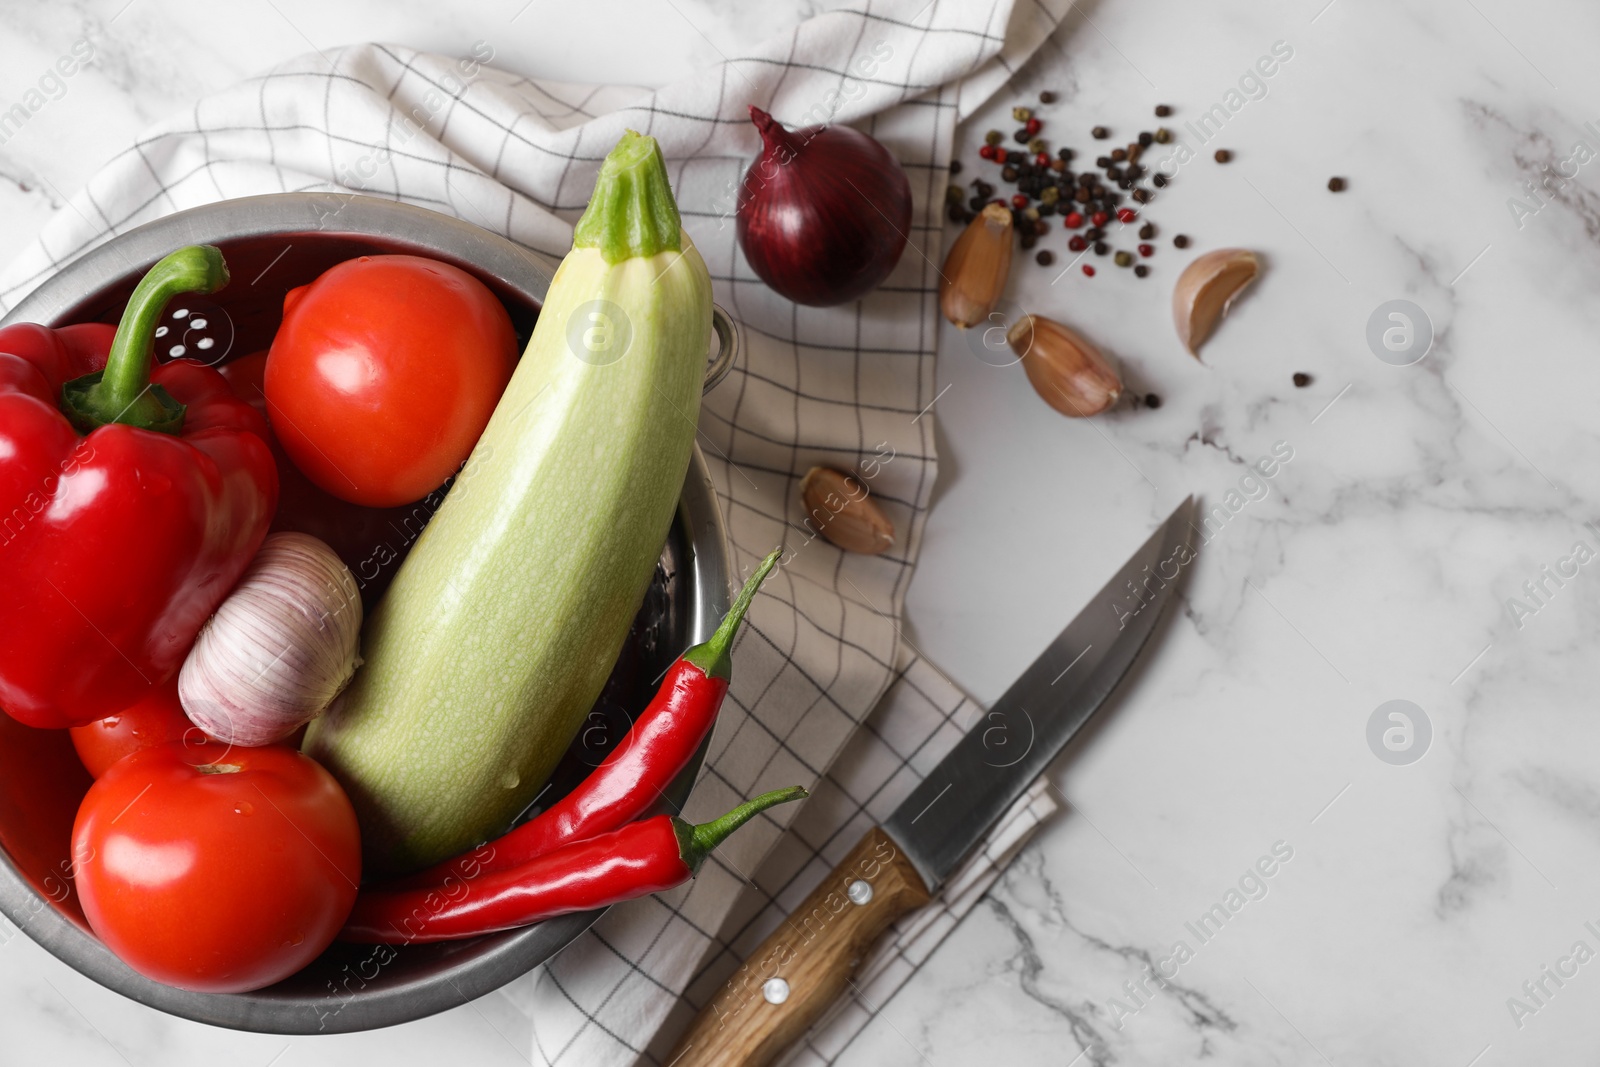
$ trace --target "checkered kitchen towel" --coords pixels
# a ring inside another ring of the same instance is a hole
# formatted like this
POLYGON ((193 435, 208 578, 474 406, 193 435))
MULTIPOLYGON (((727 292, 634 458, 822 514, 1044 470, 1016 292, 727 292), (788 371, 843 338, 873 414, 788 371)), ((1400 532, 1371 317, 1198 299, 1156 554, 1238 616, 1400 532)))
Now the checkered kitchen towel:
MULTIPOLYGON (((745 573, 773 544, 785 543, 793 556, 757 601, 737 652, 738 672, 686 817, 707 818, 762 790, 800 782, 816 791, 808 803, 778 809, 733 837, 689 887, 617 908, 559 957, 516 987, 527 1007, 536 1063, 602 1065, 658 1060, 693 1010, 875 820, 884 817, 980 712, 901 640, 898 623, 935 478, 932 415, 943 197, 955 124, 1001 86, 1065 15, 1071 0, 858 0, 860 6, 823 13, 742 56, 660 91, 540 82, 494 68, 487 41, 461 60, 376 44, 305 56, 209 98, 147 133, 100 171, 0 278, 0 306, 11 306, 60 265, 111 236, 173 211, 231 197, 282 191, 356 191, 456 215, 557 259, 565 253, 604 154, 629 127, 660 141, 687 228, 713 273, 717 300, 743 322, 748 342, 744 363, 705 401, 701 439, 728 519, 736 568, 745 573), (796 307, 756 280, 737 248, 732 220, 740 174, 760 146, 746 110, 755 102, 789 125, 850 121, 886 144, 909 174, 917 208, 907 250, 881 289, 848 308, 796 307), (844 554, 808 533, 796 487, 816 463, 858 472, 896 523, 896 546, 877 558, 844 554)), ((862 998, 815 1032, 796 1060, 829 1063, 979 894, 1051 803, 1040 792, 1027 797, 938 907, 898 929, 874 963, 862 998)))

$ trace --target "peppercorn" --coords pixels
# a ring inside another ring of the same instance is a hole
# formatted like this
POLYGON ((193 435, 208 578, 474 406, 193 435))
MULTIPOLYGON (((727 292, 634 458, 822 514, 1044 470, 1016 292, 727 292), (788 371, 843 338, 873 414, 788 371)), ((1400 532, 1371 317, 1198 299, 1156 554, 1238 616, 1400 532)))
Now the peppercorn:
POLYGON ((1045 152, 1041 151, 1035 155, 1033 162, 1037 168, 1046 168, 1050 167, 1052 161, 1050 156, 1045 152))
POLYGON ((1093 249, 1096 255, 1106 255, 1110 250, 1110 245, 1103 241, 1099 241, 1094 244, 1093 249))
POLYGON ((1086 204, 1091 198, 1091 191, 1086 187, 1080 186, 1075 194, 1075 198, 1078 202, 1086 204))
POLYGON ((1082 252, 1087 249, 1088 244, 1084 237, 1077 235, 1073 235, 1068 242, 1069 251, 1078 252, 1082 252))
POLYGON ((981 179, 976 179, 970 184, 976 195, 986 199, 995 193, 995 187, 986 181, 981 179))
POLYGON ((1334 177, 1329 179, 1327 186, 1330 191, 1335 192, 1341 192, 1345 190, 1346 186, 1346 182, 1344 178, 1340 177, 1334 177))
POLYGON ((960 204, 952 204, 948 206, 947 214, 950 221, 958 223, 962 222, 965 216, 965 212, 960 204))
POLYGON ((1084 221, 1083 215, 1077 211, 1071 211, 1064 216, 1064 227, 1070 229, 1076 229, 1082 226, 1084 221))
POLYGON ((1001 178, 1008 183, 1013 183, 1017 181, 1020 172, 1013 166, 1008 165, 1000 171, 1001 178))
POLYGON ((1141 148, 1149 146, 1154 141, 1153 134, 1147 131, 1143 131, 1138 134, 1137 140, 1141 148))
POLYGON ((1036 236, 1044 236, 1048 234, 1049 226, 1041 217, 1033 222, 1034 232, 1036 236))
POLYGON ((1114 260, 1117 266, 1126 268, 1132 265, 1134 261, 1132 254, 1124 250, 1120 250, 1115 253, 1114 260))
POLYGON ((1056 102, 1057 96, 1053 91, 1046 90, 1039 93, 1039 99, 1042 104, 1051 104, 1056 102))
POLYGON ((1020 210, 1026 208, 1029 202, 1029 197, 1024 194, 1019 193, 1011 196, 1011 203, 1013 207, 1020 210))
POLYGON ((1064 161, 1070 161, 1073 157, 1074 154, 1072 149, 1068 147, 1064 147, 1059 149, 1057 154, 1060 159, 1064 161))
POLYGON ((979 148, 978 153, 981 159, 994 160, 996 157, 995 148, 991 145, 985 144, 979 148))
POLYGON ((1121 148, 1115 148, 1109 154, 1111 162, 1123 162, 1127 157, 1127 153, 1125 149, 1121 148))
POLYGON ((965 193, 961 186, 953 184, 947 187, 946 201, 950 204, 955 205, 959 205, 965 197, 965 193))
POLYGON ((1108 156, 1101 156, 1096 159, 1095 163, 1096 167, 1103 168, 1111 166, 1113 162, 1108 156))
POLYGON ((1136 163, 1142 156, 1144 147, 1137 143, 1132 143, 1126 148, 1127 161, 1131 163, 1136 163))
POLYGON ((1024 106, 1015 106, 1012 110, 1012 115, 1014 120, 1020 122, 1027 122, 1033 115, 1032 110, 1024 106))
POLYGON ((1042 126, 1042 121, 1035 117, 1029 117, 1024 124, 1024 128, 1032 135, 1037 135, 1042 126))
POLYGON ((996 146, 1002 143, 1003 139, 1003 133, 996 129, 991 129, 986 132, 984 136, 985 145, 996 146))
POLYGON ((1094 126, 1091 131, 1092 138, 1105 140, 1109 135, 1109 130, 1103 126, 1094 126))
POLYGON ((1180 234, 1174 237, 1173 242, 1174 246, 1181 249, 1187 247, 1190 243, 1189 239, 1186 235, 1180 234))
POLYGON ((1161 408, 1162 400, 1158 395, 1151 393, 1144 396, 1144 403, 1146 407, 1153 409, 1161 408))
POLYGON ((1302 372, 1297 372, 1292 376, 1293 384, 1297 387, 1302 388, 1311 384, 1314 379, 1309 374, 1302 372))
POLYGON ((1087 241, 1093 242, 1101 240, 1105 235, 1103 228, 1094 225, 1083 233, 1087 241))
POLYGON ((1051 170, 1057 173, 1065 173, 1068 161, 1060 158, 1056 158, 1050 161, 1049 166, 1051 170))
POLYGON ((1158 127, 1153 136, 1153 139, 1156 143, 1165 144, 1169 142, 1171 138, 1171 133, 1166 127, 1158 127))
POLYGON ((1050 216, 1056 214, 1056 207, 1051 203, 1045 203, 1041 202, 1038 211, 1041 217, 1050 216))
POLYGON ((1137 217, 1137 212, 1130 208, 1123 208, 1116 212, 1117 218, 1124 223, 1132 223, 1137 217))
POLYGON ((1050 250, 1046 249, 1038 252, 1035 257, 1036 261, 1039 265, 1048 267, 1053 264, 1055 258, 1053 254, 1050 250))
POLYGON ((1096 178, 1094 174, 1090 172, 1084 172, 1079 175, 1077 179, 1077 184, 1081 187, 1092 187, 1096 182, 1096 178))
POLYGON ((1081 269, 1084 275, 1091 277, 1093 277, 1096 272, 1094 267, 1089 264, 1084 264, 1081 269))
POLYGON ((1172 109, 1169 105, 1161 104, 1156 106, 1154 113, 1157 117, 1166 117, 1171 115, 1172 109))
POLYGON ((1146 169, 1142 165, 1134 164, 1125 169, 1125 175, 1131 180, 1136 181, 1146 173, 1146 169))
POLYGON ((967 202, 967 206, 974 212, 981 211, 988 201, 986 197, 982 196, 974 196, 967 202))
POLYGON ((1118 167, 1114 165, 1106 168, 1105 173, 1107 179, 1116 182, 1120 182, 1124 177, 1123 171, 1118 167))
POLYGON ((1214 154, 1214 158, 1216 162, 1225 164, 1232 159, 1232 154, 1230 150, 1226 149, 1218 149, 1214 154))
POLYGON ((1014 131, 1012 136, 1015 141, 1022 144, 1026 144, 1030 140, 1032 135, 1028 133, 1025 127, 1020 127, 1014 131))
POLYGON ((1132 196, 1135 201, 1142 204, 1146 203, 1150 200, 1152 195, 1149 191, 1142 188, 1137 188, 1132 191, 1132 196))
POLYGON ((1052 205, 1056 203, 1060 196, 1060 191, 1055 185, 1047 185, 1040 191, 1039 198, 1043 204, 1052 205))
POLYGON ((1110 217, 1108 213, 1103 211, 1096 211, 1093 215, 1091 220, 1096 227, 1104 226, 1107 221, 1108 222, 1110 217))
POLYGON ((1145 243, 1140 243, 1137 247, 1139 254, 1144 257, 1153 256, 1154 248, 1151 244, 1145 243))
POLYGON ((1138 231, 1138 235, 1141 239, 1148 240, 1155 236, 1155 228, 1152 223, 1145 222, 1138 231))
POLYGON ((1027 148, 1029 153, 1035 156, 1044 153, 1047 147, 1046 143, 1043 138, 1033 137, 1028 141, 1027 148))
POLYGON ((1029 250, 1033 248, 1037 242, 1037 238, 1035 234, 1031 232, 1022 232, 1020 239, 1021 247, 1025 250, 1029 250))
POLYGON ((1159 172, 1152 177, 1152 184, 1158 188, 1166 187, 1169 180, 1166 175, 1159 172))
POLYGON ((1135 276, 1142 278, 1148 275, 1149 271, 1148 267, 1143 264, 1139 264, 1134 267, 1135 276))

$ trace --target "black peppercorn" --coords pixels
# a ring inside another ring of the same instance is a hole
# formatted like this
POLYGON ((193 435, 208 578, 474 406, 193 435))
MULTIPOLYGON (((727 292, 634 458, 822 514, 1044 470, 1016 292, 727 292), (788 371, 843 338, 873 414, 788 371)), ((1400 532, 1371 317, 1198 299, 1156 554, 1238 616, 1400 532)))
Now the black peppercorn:
POLYGON ((1073 151, 1071 148, 1063 147, 1057 153, 1059 159, 1063 161, 1070 161, 1073 157, 1073 151))
POLYGON ((1148 275, 1149 269, 1145 264, 1139 264, 1134 267, 1135 276, 1142 278, 1148 275))
POLYGON ((1109 244, 1103 241, 1096 241, 1093 247, 1094 251, 1097 255, 1106 255, 1110 250, 1109 244))
POLYGON ((1156 105, 1154 113, 1157 117, 1166 117, 1172 114, 1172 108, 1166 104, 1156 105))
POLYGON ((1055 256, 1050 250, 1046 249, 1038 252, 1035 258, 1037 263, 1042 266, 1049 266, 1053 264, 1055 256))
POLYGON ((1125 149, 1121 148, 1117 148, 1112 150, 1109 155, 1112 162, 1119 162, 1124 161, 1127 157, 1127 153, 1125 149))
POLYGON ((1021 247, 1025 250, 1032 249, 1037 242, 1037 237, 1032 231, 1022 233, 1020 240, 1021 247))
POLYGON ((1167 186, 1169 180, 1165 174, 1157 172, 1152 178, 1152 184, 1159 188, 1167 186))
POLYGON ((1042 104, 1051 104, 1056 101, 1057 95, 1052 91, 1047 90, 1039 92, 1039 99, 1042 104))
POLYGON ((1173 242, 1174 246, 1181 249, 1188 247, 1190 241, 1186 235, 1180 234, 1174 237, 1173 242))
POLYGON ((1075 194, 1075 198, 1079 203, 1087 204, 1091 198, 1091 194, 1088 188, 1080 186, 1075 194))
POLYGON ((1214 154, 1215 161, 1219 163, 1226 163, 1232 160, 1232 154, 1230 150, 1226 149, 1218 149, 1214 154))
POLYGON ((1329 179, 1327 186, 1330 191, 1335 192, 1341 192, 1345 190, 1346 186, 1346 182, 1344 178, 1340 177, 1334 177, 1329 179))
POLYGON ((967 206, 974 212, 981 211, 987 202, 987 198, 979 196, 975 196, 967 202, 967 206))
POLYGON ((1017 142, 1025 145, 1031 140, 1033 135, 1029 133, 1026 128, 1018 128, 1013 134, 1013 139, 1017 142))
POLYGON ((1162 403, 1161 399, 1158 395, 1151 393, 1144 396, 1144 403, 1146 407, 1153 409, 1159 408, 1162 403))
POLYGON ((1104 139, 1109 136, 1109 132, 1107 128, 1103 126, 1095 126, 1091 131, 1092 136, 1096 139, 1104 139))
POLYGON ((1297 387, 1302 388, 1311 384, 1313 380, 1312 376, 1303 372, 1297 372, 1292 376, 1293 384, 1297 387))
POLYGON ((1149 240, 1155 236, 1155 228, 1152 223, 1146 222, 1140 228, 1137 235, 1143 240, 1149 240))
POLYGON ((962 222, 965 217, 965 213, 961 205, 957 204, 950 204, 947 213, 950 221, 958 223, 962 222))
POLYGON ((1137 188, 1132 191, 1132 196, 1135 201, 1142 204, 1147 203, 1150 199, 1152 194, 1149 191, 1142 188, 1137 188))
POLYGON ((1154 140, 1153 134, 1147 131, 1143 131, 1138 134, 1138 142, 1141 147, 1148 147, 1154 140))
POLYGON ((963 163, 958 159, 952 159, 949 166, 949 172, 953 175, 959 174, 963 169, 963 163))
POLYGON ((1002 179, 1009 183, 1015 182, 1018 178, 1019 171, 1015 167, 1008 165, 1001 170, 1000 174, 1002 179))
POLYGON ((1085 231, 1084 235, 1085 239, 1091 242, 1101 240, 1104 236, 1104 231, 1102 227, 1094 226, 1085 231))

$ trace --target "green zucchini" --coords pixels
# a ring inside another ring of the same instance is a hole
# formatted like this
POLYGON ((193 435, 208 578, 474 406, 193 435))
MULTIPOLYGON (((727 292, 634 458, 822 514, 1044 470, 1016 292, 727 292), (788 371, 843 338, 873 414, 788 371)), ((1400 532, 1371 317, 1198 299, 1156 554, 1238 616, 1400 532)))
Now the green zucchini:
POLYGON ((629 131, 604 161, 589 207, 575 229, 574 244, 556 274, 526 350, 474 453, 363 631, 364 665, 335 707, 312 725, 303 747, 343 783, 360 817, 367 871, 376 875, 412 869, 454 855, 503 831, 539 792, 603 688, 655 569, 691 458, 712 321, 711 283, 706 266, 682 228, 656 141, 629 131))

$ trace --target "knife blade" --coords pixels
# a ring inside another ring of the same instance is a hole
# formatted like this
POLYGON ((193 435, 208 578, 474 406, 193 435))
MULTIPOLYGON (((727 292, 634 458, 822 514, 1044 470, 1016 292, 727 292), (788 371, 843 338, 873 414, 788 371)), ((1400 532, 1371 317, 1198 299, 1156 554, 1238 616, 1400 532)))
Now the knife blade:
POLYGON ((871 830, 747 960, 698 1015, 667 1062, 676 1067, 735 1064, 756 1067, 767 1064, 804 1033, 848 984, 876 939, 896 919, 927 902, 1003 814, 1102 705, 1145 648, 1165 608, 1175 599, 1195 555, 1190 545, 1195 500, 1190 496, 1175 510, 883 823, 871 830))

